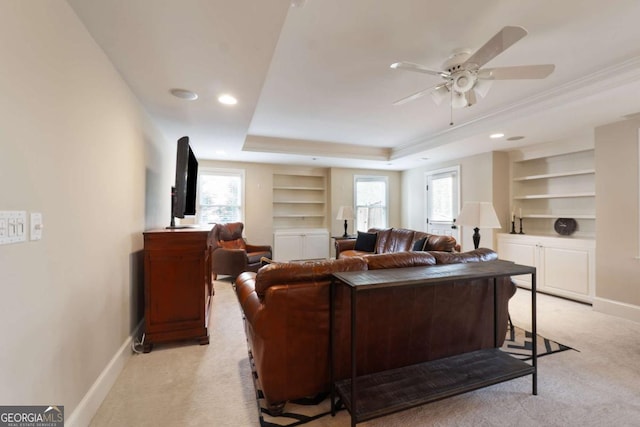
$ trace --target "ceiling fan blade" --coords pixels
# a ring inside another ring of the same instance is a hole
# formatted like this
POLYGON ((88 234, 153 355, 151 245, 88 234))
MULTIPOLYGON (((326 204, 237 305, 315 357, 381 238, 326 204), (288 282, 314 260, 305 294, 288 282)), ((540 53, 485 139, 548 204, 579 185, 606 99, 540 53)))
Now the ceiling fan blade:
POLYGON ((393 102, 393 105, 401 105, 411 101, 419 98, 429 93, 434 88, 428 88, 415 93, 408 96, 400 99, 393 102))
POLYGON ((555 64, 541 64, 539 65, 511 66, 512 67, 501 67, 486 69, 482 69, 478 76, 481 79, 505 80, 516 79, 543 79, 550 75, 555 69, 555 64))
POLYGON ((396 69, 400 69, 417 72, 439 76, 447 77, 451 74, 446 71, 440 71, 432 70, 422 65, 410 62, 400 61, 402 62, 397 62, 390 65, 390 68, 396 69))
POLYGON ((465 64, 475 64, 479 67, 481 67, 499 54, 504 51, 527 34, 527 32, 524 28, 516 26, 507 26, 502 29, 465 61, 465 64))

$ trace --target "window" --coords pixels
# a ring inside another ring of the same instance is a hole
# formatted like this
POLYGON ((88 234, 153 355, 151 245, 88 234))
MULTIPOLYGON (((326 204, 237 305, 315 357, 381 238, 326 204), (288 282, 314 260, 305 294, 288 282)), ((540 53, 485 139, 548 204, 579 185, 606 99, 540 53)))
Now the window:
POLYGON ((243 222, 244 186, 244 170, 220 169, 205 169, 200 172, 198 181, 199 185, 199 223, 204 224, 216 223, 239 222, 243 222))
POLYGON ((355 176, 354 189, 355 193, 354 197, 356 210, 355 212, 356 228, 359 231, 366 231, 371 228, 386 228, 388 223, 387 207, 388 193, 388 178, 383 176, 355 176))

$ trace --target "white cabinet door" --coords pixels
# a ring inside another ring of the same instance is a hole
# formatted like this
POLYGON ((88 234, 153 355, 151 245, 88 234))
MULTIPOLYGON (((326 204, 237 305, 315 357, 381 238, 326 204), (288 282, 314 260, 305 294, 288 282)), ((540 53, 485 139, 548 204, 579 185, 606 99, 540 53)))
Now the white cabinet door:
POLYGON ((329 233, 307 233, 303 236, 304 242, 303 259, 325 259, 329 257, 329 233))
MULTIPOLYGON (((498 253, 500 258, 505 260, 512 261, 518 264, 537 267, 537 250, 538 248, 536 244, 528 242, 516 241, 506 238, 498 238, 498 253)), ((511 277, 516 284, 531 289, 531 274, 511 277)))
POLYGON ((555 294, 584 301, 591 301, 592 297, 591 286, 594 280, 590 273, 591 262, 590 249, 566 248, 562 248, 547 246, 543 247, 544 267, 544 289, 555 294))
POLYGON ((303 237, 299 234, 276 234, 274 237, 274 261, 283 262, 295 259, 299 259, 303 249, 303 237))

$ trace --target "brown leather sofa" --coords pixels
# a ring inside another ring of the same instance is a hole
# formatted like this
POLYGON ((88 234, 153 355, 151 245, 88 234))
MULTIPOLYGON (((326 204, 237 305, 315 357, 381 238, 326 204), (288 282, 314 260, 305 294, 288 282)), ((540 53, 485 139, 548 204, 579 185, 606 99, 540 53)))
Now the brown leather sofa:
POLYGON ((401 228, 391 228, 383 229, 371 228, 368 232, 363 234, 376 235, 371 237, 375 240, 375 244, 368 248, 356 247, 359 242, 360 238, 365 237, 358 233, 358 239, 335 240, 336 258, 352 256, 360 256, 372 253, 378 254, 417 250, 422 251, 438 251, 451 252, 460 251, 460 247, 453 236, 435 235, 424 232, 401 228))
POLYGON ((272 258, 272 247, 269 245, 255 245, 247 243, 242 235, 244 227, 243 222, 236 222, 234 223, 227 223, 215 224, 212 230, 212 252, 211 256, 212 262, 212 272, 215 280, 218 275, 229 275, 234 279, 241 273, 247 271, 257 271, 262 265, 261 260, 263 257, 268 258, 272 258))
MULTIPOLYGON (((256 273, 243 273, 236 279, 236 293, 244 315, 246 334, 264 396, 273 415, 282 411, 286 401, 315 395, 329 391, 329 289, 333 272, 434 265, 438 263, 477 262, 497 259, 495 252, 483 248, 465 253, 431 252, 404 252, 368 255, 305 263, 275 263, 264 267, 256 273)), ((485 348, 493 347, 493 302, 492 279, 453 282, 436 286, 386 289, 364 294, 358 300, 359 319, 367 319, 357 324, 359 344, 363 350, 358 353, 358 374, 376 372, 485 348)), ((350 307, 348 289, 339 285, 335 297, 338 365, 336 369, 337 379, 350 376, 350 330, 348 326, 350 307)), ((508 301, 515 292, 515 285, 508 278, 498 281, 498 312, 499 338, 507 335, 508 301)))

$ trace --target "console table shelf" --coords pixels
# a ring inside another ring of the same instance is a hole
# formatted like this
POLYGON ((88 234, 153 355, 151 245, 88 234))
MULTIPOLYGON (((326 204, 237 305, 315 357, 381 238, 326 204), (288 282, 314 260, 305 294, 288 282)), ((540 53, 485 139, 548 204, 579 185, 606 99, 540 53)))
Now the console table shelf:
MULTIPOLYGON (((356 422, 361 422, 387 414, 400 411, 474 390, 534 373, 534 368, 530 365, 514 358, 498 349, 486 349, 383 372, 361 376, 356 379, 358 391, 358 402, 355 418, 356 422)), ((336 382, 336 390, 351 413, 352 408, 351 395, 351 378, 336 382)))

